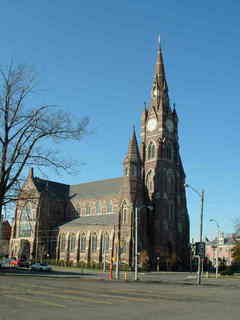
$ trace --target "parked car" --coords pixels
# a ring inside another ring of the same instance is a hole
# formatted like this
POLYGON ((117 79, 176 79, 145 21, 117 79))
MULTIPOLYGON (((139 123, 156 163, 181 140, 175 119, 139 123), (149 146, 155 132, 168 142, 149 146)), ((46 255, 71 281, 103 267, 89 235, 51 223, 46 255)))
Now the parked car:
POLYGON ((10 258, 9 263, 10 267, 15 267, 13 268, 17 267, 18 263, 18 262, 17 258, 13 257, 14 258, 10 258))
POLYGON ((30 268, 29 267, 30 265, 28 261, 24 260, 18 260, 17 262, 17 266, 20 267, 30 268))
POLYGON ((31 271, 52 271, 52 267, 46 264, 42 263, 34 263, 36 264, 32 264, 31 267, 31 271))

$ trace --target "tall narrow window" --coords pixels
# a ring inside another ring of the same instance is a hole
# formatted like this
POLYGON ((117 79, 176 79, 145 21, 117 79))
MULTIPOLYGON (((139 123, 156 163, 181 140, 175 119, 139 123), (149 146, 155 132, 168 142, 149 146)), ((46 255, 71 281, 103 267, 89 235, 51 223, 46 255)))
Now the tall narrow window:
POLYGON ((86 237, 84 233, 83 233, 80 238, 80 252, 85 252, 86 250, 86 237))
POLYGON ((90 215, 91 213, 91 209, 89 205, 89 203, 87 203, 86 208, 86 215, 90 215))
POLYGON ((91 237, 91 252, 95 253, 97 250, 97 236, 95 232, 91 237))
POLYGON ((153 192, 154 190, 154 185, 153 176, 153 172, 151 171, 149 171, 148 175, 147 173, 146 184, 149 192, 153 192))
POLYGON ((102 242, 102 252, 105 253, 109 251, 109 237, 108 233, 106 233, 103 235, 102 242))
POLYGON ((60 240, 60 251, 64 251, 66 247, 66 237, 64 233, 62 235, 61 233, 60 240))
POLYGON ((112 212, 112 201, 110 201, 112 200, 108 201, 107 206, 107 212, 110 213, 112 212))
POLYGON ((123 208, 122 213, 122 224, 126 224, 127 222, 127 208, 123 208))
POLYGON ((70 234, 69 239, 69 248, 70 252, 73 252, 75 250, 76 244, 76 235, 74 234, 70 234))
POLYGON ((22 209, 22 211, 21 212, 19 226, 19 237, 30 237, 32 232, 32 228, 31 224, 32 218, 31 210, 28 204, 22 209))
POLYGON ((155 158, 155 146, 153 142, 150 142, 147 149, 147 159, 149 160, 155 158))
POLYGON ((98 200, 96 202, 96 214, 99 214, 101 211, 100 204, 98 200))

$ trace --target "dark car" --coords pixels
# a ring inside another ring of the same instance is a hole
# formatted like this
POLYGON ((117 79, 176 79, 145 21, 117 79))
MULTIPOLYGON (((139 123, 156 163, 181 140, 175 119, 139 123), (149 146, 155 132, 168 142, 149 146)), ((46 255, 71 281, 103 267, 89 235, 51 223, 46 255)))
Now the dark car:
POLYGON ((20 267, 24 267, 29 268, 30 265, 28 261, 24 260, 18 260, 17 266, 20 267))

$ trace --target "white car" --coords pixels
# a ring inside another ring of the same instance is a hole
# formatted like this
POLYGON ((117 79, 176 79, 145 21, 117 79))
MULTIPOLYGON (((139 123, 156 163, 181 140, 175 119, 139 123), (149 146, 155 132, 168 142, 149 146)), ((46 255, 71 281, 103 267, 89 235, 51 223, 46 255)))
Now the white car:
POLYGON ((31 267, 31 271, 52 271, 52 267, 46 264, 42 263, 34 263, 36 264, 32 264, 31 267))

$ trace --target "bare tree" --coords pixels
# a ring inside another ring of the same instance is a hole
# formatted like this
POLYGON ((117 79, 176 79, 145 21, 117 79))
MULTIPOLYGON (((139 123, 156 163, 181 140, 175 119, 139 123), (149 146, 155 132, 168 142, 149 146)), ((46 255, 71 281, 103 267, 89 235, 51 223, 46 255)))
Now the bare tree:
POLYGON ((80 140, 85 133, 88 122, 88 118, 83 118, 79 121, 73 121, 69 114, 58 110, 56 107, 48 105, 33 105, 28 103, 32 101, 32 95, 35 84, 35 78, 32 72, 25 66, 17 66, 15 67, 11 65, 6 72, 0 68, 0 154, 0 218, 3 205, 15 200, 21 184, 21 180, 25 168, 35 166, 40 167, 52 167, 65 170, 71 169, 72 163, 63 159, 52 147, 54 143, 64 140, 80 140))

